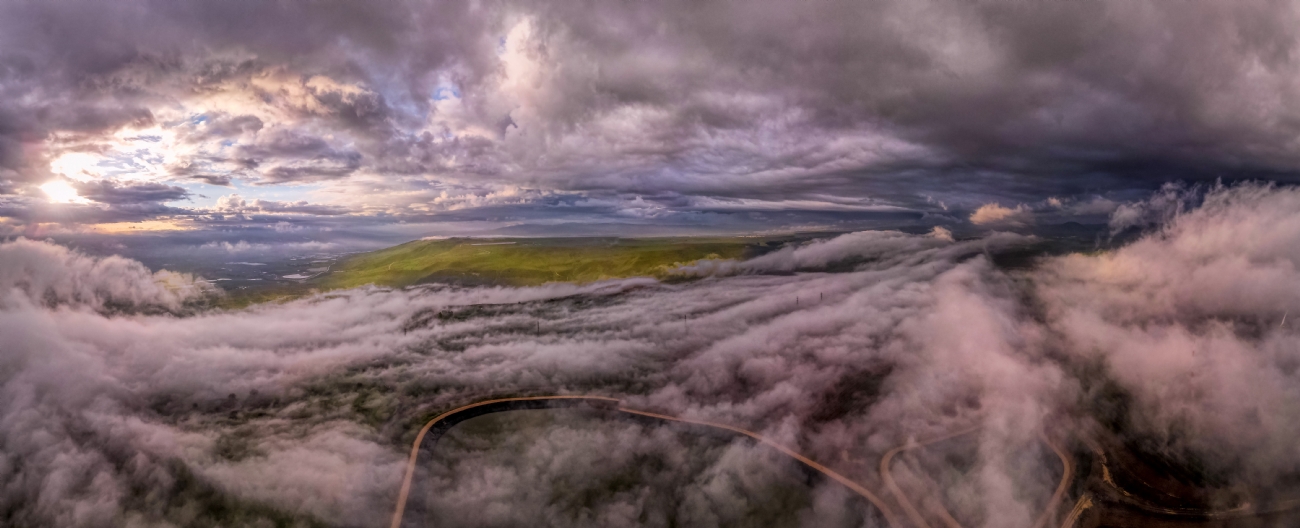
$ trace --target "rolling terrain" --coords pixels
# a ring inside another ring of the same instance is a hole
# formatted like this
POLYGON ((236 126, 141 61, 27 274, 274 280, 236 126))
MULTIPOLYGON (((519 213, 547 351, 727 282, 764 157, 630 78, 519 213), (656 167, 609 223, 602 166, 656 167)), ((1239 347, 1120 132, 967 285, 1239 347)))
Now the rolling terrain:
POLYGON ((237 308, 264 302, 293 299, 313 293, 371 285, 399 287, 430 283, 443 283, 464 286, 534 286, 552 282, 588 283, 603 280, 644 276, 670 280, 669 270, 704 259, 745 259, 767 252, 797 238, 788 236, 763 238, 745 237, 611 238, 523 238, 501 239, 459 238, 417 240, 381 250, 342 257, 325 268, 313 268, 261 283, 244 283, 243 288, 229 289, 220 303, 222 307, 237 308))
POLYGON ((371 284, 398 287, 430 282, 445 282, 469 285, 531 286, 551 282, 583 283, 609 279, 642 276, 664 277, 672 268, 702 259, 733 259, 751 256, 762 249, 763 239, 745 238, 669 238, 647 239, 602 238, 489 239, 452 238, 448 239, 418 240, 383 250, 352 256, 312 283, 324 289, 339 289, 371 284))

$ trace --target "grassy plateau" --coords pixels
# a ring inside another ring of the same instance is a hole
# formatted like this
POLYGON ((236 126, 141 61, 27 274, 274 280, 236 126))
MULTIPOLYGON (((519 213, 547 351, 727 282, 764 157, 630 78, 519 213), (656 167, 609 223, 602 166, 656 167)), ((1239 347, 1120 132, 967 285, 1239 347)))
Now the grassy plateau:
POLYGON ((503 239, 460 238, 418 240, 376 251, 348 256, 331 265, 328 271, 303 280, 270 282, 260 287, 232 291, 221 304, 227 307, 240 307, 261 302, 289 299, 314 292, 352 288, 371 284, 392 287, 402 287, 426 283, 445 283, 469 286, 532 286, 552 282, 584 283, 610 279, 644 276, 666 279, 673 268, 703 259, 740 259, 749 258, 778 246, 787 239, 726 237, 622 238, 603 237, 599 238, 525 238, 503 239))

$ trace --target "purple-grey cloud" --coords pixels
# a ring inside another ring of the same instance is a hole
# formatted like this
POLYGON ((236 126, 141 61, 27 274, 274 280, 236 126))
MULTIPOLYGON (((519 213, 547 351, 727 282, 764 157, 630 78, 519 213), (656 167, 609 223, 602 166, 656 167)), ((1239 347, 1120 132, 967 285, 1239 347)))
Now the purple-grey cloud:
MULTIPOLYGON (((412 220, 427 206, 407 191, 438 185, 523 188, 626 199, 675 193, 689 203, 731 204, 711 216, 757 227, 825 222, 824 211, 853 201, 966 219, 984 204, 1036 204, 1051 197, 1079 204, 1096 195, 1113 202, 1129 201, 1171 179, 1262 178, 1289 181, 1300 159, 1292 140, 1300 110, 1286 88, 1297 76, 1297 36, 1288 6, 1266 1, 1135 6, 1121 1, 1018 6, 1002 3, 823 2, 799 7, 793 17, 785 4, 712 5, 678 2, 654 7, 571 3, 495 2, 460 6, 420 2, 395 4, 195 2, 182 6, 139 0, 126 4, 5 2, 1 7, 0 97, 15 103, 0 111, 0 190, 25 194, 52 177, 50 166, 65 152, 99 152, 122 158, 151 147, 170 156, 153 174, 159 184, 188 180, 222 186, 325 184, 350 203, 390 211, 394 219, 412 220), (122 145, 125 136, 142 131, 159 135, 158 146, 122 145), (758 215, 776 203, 795 204, 789 219, 758 215)), ((668 216, 690 217, 699 207, 669 206, 665 214, 636 222, 669 225, 668 216)), ((1105 211, 1064 207, 1055 216, 1100 216, 1105 211)), ((875 213, 842 211, 842 217, 862 219, 875 213)), ((581 221, 556 208, 546 215, 581 221)))
MULTIPOLYGON (((878 459, 893 447, 975 425, 983 427, 962 441, 929 447, 896 465, 900 485, 943 490, 951 514, 979 526, 1029 526, 1054 486, 1057 464, 1036 435, 1043 426, 1076 438, 1102 431, 1151 448, 1154 455, 1198 466, 1226 481, 1214 498, 1231 507, 1234 493, 1279 494, 1300 468, 1290 416, 1300 403, 1294 369, 1297 338, 1283 319, 1300 301, 1299 278, 1300 190, 1256 184, 1208 189, 1195 203, 1168 217, 1160 229, 1113 251, 1052 257, 1013 271, 996 267, 988 256, 1023 247, 1027 237, 1005 234, 954 240, 951 234, 855 233, 728 265, 733 271, 673 285, 644 279, 520 288, 365 288, 236 311, 149 315, 150 303, 173 308, 200 291, 169 286, 166 277, 125 259, 93 259, 47 243, 22 241, 0 244, 0 330, 6 337, 0 368, 0 433, 5 511, 24 522, 65 527, 128 520, 185 523, 215 500, 255 518, 262 507, 342 525, 383 523, 395 497, 413 418, 492 393, 565 392, 616 395, 632 406, 746 426, 829 463, 870 488, 881 489, 878 459), (1106 398, 1118 394, 1132 403, 1115 409, 1106 398)), ((567 520, 566 506, 536 488, 617 477, 630 460, 673 459, 696 472, 643 474, 730 504, 716 514, 736 515, 776 477, 737 446, 695 450, 664 430, 562 423, 525 442, 527 457, 487 458, 472 449, 423 469, 419 480, 437 491, 421 506, 445 519, 513 519, 511 511, 567 520), (727 488, 724 483, 746 473, 753 488, 727 488), (508 496, 511 510, 490 509, 508 496)), ((659 518, 664 504, 599 486, 589 495, 592 519, 659 518)), ((819 487, 798 513, 809 520, 845 517, 833 487, 819 487)), ((708 526, 707 507, 683 500, 676 515, 708 526)))

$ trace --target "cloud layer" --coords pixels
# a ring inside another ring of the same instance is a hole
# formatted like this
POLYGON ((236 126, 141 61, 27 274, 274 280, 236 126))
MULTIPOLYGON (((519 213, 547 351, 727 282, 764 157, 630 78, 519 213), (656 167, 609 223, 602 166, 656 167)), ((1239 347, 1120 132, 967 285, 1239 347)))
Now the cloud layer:
MULTIPOLYGON (((121 259, 95 260, 46 243, 22 241, 2 245, 0 332, 6 336, 0 371, 0 501, 8 523, 61 526, 235 524, 290 518, 346 526, 383 524, 393 505, 410 436, 427 414, 491 394, 590 393, 621 397, 631 406, 745 426, 790 445, 873 489, 883 489, 878 460, 889 449, 977 425, 975 433, 898 458, 893 477, 915 495, 935 494, 953 515, 975 526, 1028 526, 1038 517, 1060 474, 1059 464, 1038 436, 1042 429, 1061 438, 1120 438, 1164 459, 1205 468, 1217 503, 1229 507, 1244 493, 1265 501, 1300 470, 1300 452, 1294 447, 1300 343, 1285 316, 1300 309, 1300 253, 1300 191, 1256 184, 1210 189, 1152 233, 1112 252, 1041 258, 1033 267, 1007 272, 989 258, 1032 241, 1008 233, 957 241, 950 236, 867 231, 791 248, 741 263, 712 263, 700 279, 674 285, 643 279, 516 289, 427 287, 403 290, 359 289, 240 311, 172 315, 131 308, 151 303, 174 308, 195 292, 158 285, 170 276, 121 259), (131 305, 108 313, 102 308, 115 299, 131 305)), ((461 446, 463 456, 440 458, 421 475, 430 515, 480 523, 529 511, 556 524, 674 518, 703 527, 719 521, 702 512, 740 515, 787 478, 743 446, 642 425, 560 419, 523 438, 502 433, 525 457, 461 446), (562 490, 583 482, 615 481, 636 460, 663 460, 667 469, 638 473, 662 487, 590 488, 587 509, 574 510, 562 490), (687 486, 726 508, 683 501, 665 511, 664 487, 687 486), (608 466, 578 461, 601 456, 608 466)), ((789 507, 809 524, 854 524, 874 514, 854 509, 837 487, 819 484, 789 507)))
MULTIPOLYGON (((1247 178, 1290 179, 1300 160, 1296 149, 1297 11, 1289 4, 1266 1, 1138 5, 1117 0, 1075 3, 838 1, 791 7, 781 2, 591 6, 581 2, 371 3, 290 1, 268 4, 204 1, 178 6, 146 0, 126 4, 0 2, 0 96, 13 103, 0 113, 0 211, 12 229, 38 222, 88 223, 173 216, 206 226, 219 195, 305 204, 277 211, 291 221, 344 212, 355 223, 508 219, 517 222, 554 221, 757 227, 852 224, 936 215, 965 219, 989 202, 1014 210, 1052 198, 1076 204, 1133 199, 1172 179, 1247 178), (51 181, 73 182, 88 204, 48 207, 39 186, 51 181)), ((1067 207, 1058 212, 1097 219, 1098 211, 1067 207)))

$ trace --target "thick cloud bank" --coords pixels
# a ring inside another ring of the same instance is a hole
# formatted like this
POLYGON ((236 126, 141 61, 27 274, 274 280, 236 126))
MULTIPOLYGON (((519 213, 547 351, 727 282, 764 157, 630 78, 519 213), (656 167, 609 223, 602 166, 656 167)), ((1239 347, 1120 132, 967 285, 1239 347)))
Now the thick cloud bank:
POLYGON ((44 224, 76 225, 162 219, 213 231, 286 222, 308 228, 401 228, 399 223, 461 222, 493 230, 499 218, 537 228, 598 223, 613 231, 740 232, 779 227, 893 225, 922 216, 1003 228, 1099 219, 1112 203, 1150 192, 1171 174, 1202 181, 1226 174, 1291 180, 1300 163, 1295 124, 1300 117, 1300 27, 1296 5, 1272 0, 1149 2, 1094 0, 1083 2, 850 0, 711 2, 669 0, 651 5, 571 1, 391 2, 285 0, 266 2, 122 0, 0 1, 0 224, 0 234, 34 233, 44 224))
POLYGON ((11 243, 0 244, 0 303, 34 302, 50 307, 58 305, 74 305, 100 309, 110 305, 132 308, 158 307, 175 310, 185 302, 213 292, 213 288, 191 276, 162 270, 152 273, 138 262, 119 257, 97 258, 89 257, 56 245, 20 239, 11 243))
POLYGON ((1250 185, 1210 191, 1199 208, 1178 214, 1158 232, 1110 254, 1090 257, 1075 255, 1048 261, 1035 275, 1036 291, 1061 347, 1082 359, 1103 360, 1118 383, 1131 392, 1139 408, 1130 419, 1166 449, 1183 455, 1214 453, 1208 463, 1219 471, 1238 467, 1260 486, 1300 470, 1300 450, 1292 439, 1300 433, 1295 418, 1300 409, 1300 388, 1295 373, 1300 361, 1300 340, 1286 317, 1300 308, 1300 191, 1250 185))
MULTIPOLYGON (((977 432, 897 459, 892 476, 908 492, 942 504, 966 526, 1031 526, 1060 478, 1059 463, 1038 439, 1042 429, 1079 452, 1085 438, 1119 438, 1161 457, 1203 467, 1214 487, 1262 497, 1300 472, 1295 415, 1300 411, 1300 337, 1285 318, 1300 307, 1300 190, 1247 185, 1213 189, 1152 233, 1109 253, 1044 258, 1030 269, 1002 270, 988 256, 1028 242, 1008 234, 955 242, 949 234, 855 233, 738 263, 708 263, 691 282, 666 284, 644 279, 526 288, 360 289, 238 311, 176 316, 98 310, 111 299, 176 306, 186 290, 157 286, 160 276, 124 260, 95 261, 44 243, 22 241, 0 246, 0 336, 0 522, 18 526, 257 526, 265 522, 381 526, 392 509, 412 431, 428 413, 493 394, 590 393, 621 397, 631 406, 745 426, 785 442, 884 495, 878 461, 889 449, 977 425, 977 432)), ((472 523, 508 522, 514 510, 551 524, 639 521, 656 526, 669 516, 698 527, 723 523, 734 506, 776 481, 734 445, 695 450, 666 432, 619 425, 595 432, 562 420, 505 460, 443 461, 426 474, 458 500, 435 501, 440 518, 472 523), (624 489, 593 496, 580 511, 540 487, 616 478, 588 456, 622 469, 641 459, 676 461, 698 472, 662 476, 662 481, 700 491, 714 506, 684 500, 674 515, 652 496, 624 489)), ((791 518, 808 525, 854 525, 837 506, 844 490, 821 484, 791 518)))

